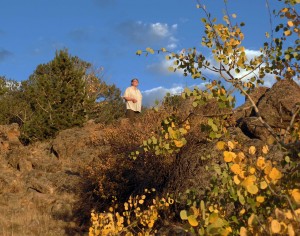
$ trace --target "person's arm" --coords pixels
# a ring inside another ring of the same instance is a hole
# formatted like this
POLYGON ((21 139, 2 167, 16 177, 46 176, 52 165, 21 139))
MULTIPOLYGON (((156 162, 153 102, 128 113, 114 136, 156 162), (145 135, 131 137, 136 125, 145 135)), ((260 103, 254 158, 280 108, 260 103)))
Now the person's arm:
POLYGON ((124 99, 127 101, 133 101, 131 102, 135 103, 138 101, 136 99, 129 96, 128 88, 127 90, 126 88, 123 98, 124 99))
POLYGON ((127 101, 132 101, 134 103, 138 102, 137 101, 135 98, 127 97, 123 96, 123 98, 127 101))

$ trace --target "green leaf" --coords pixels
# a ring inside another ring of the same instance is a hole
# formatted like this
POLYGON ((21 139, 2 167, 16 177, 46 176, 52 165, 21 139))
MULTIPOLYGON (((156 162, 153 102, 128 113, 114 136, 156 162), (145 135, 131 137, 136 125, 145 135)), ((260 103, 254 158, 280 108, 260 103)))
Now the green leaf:
POLYGON ((240 203, 243 205, 245 204, 245 199, 243 195, 239 195, 239 199, 238 197, 240 203))
POLYGON ((186 210, 181 210, 180 213, 180 218, 183 220, 187 220, 188 219, 187 212, 186 210))
POLYGON ((289 156, 285 156, 285 160, 288 164, 290 161, 290 157, 289 156))

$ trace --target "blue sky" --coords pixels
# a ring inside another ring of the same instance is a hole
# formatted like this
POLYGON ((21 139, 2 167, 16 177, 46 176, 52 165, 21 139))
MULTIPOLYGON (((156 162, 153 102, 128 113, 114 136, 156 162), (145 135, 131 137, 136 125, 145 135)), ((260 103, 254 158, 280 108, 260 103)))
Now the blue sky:
MULTIPOLYGON (((0 75, 19 81, 26 80, 34 71, 39 64, 46 63, 54 58, 56 50, 67 48, 70 54, 93 64, 95 68, 104 67, 104 79, 109 85, 113 83, 124 92, 133 77, 139 78, 140 82, 139 87, 143 94, 144 105, 151 105, 155 99, 160 100, 166 92, 178 93, 186 86, 196 85, 202 82, 188 77, 184 77, 178 73, 168 73, 168 64, 165 60, 163 55, 138 56, 134 53, 138 50, 150 47, 157 49, 164 47, 171 51, 178 52, 185 48, 197 47, 199 51, 203 51, 209 58, 209 52, 201 46, 201 40, 203 28, 200 19, 204 16, 202 11, 196 8, 197 0, 72 0, 2 0, 0 11, 0 75)), ((236 21, 247 23, 244 29, 245 39, 243 44, 250 54, 255 55, 265 39, 265 32, 270 30, 268 11, 264 0, 229 0, 228 10, 237 15, 236 21)), ((207 0, 202 2, 212 14, 221 19, 224 9, 223 0, 207 0)), ((272 10, 277 0, 270 0, 272 10)))

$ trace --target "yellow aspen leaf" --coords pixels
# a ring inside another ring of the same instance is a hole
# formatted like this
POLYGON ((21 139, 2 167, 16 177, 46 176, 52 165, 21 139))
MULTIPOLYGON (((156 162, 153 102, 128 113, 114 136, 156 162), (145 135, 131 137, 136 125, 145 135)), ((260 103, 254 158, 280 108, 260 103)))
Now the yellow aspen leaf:
POLYGON ((190 225, 194 227, 198 226, 199 223, 198 222, 195 216, 194 215, 190 215, 189 217, 188 215, 188 221, 190 225))
POLYGON ((239 174, 241 171, 240 165, 238 164, 233 164, 231 167, 231 171, 236 174, 239 174))
POLYGON ((138 50, 136 53, 136 55, 141 55, 142 54, 142 50, 138 50))
POLYGON ((269 152, 269 149, 267 145, 264 145, 262 149, 262 151, 265 155, 266 154, 269 152))
POLYGON ((260 181, 260 189, 262 189, 262 190, 267 188, 268 186, 268 185, 266 181, 262 181, 261 183, 260 181))
POLYGON ((218 143, 217 141, 216 148, 219 150, 223 150, 225 148, 225 144, 227 144, 223 141, 219 141, 218 143))
POLYGON ((294 25, 293 21, 288 21, 287 23, 289 27, 293 27, 294 25))
POLYGON ((288 224, 288 235, 291 236, 296 236, 295 231, 292 224, 288 224))
POLYGON ((241 182, 238 176, 236 175, 234 175, 233 179, 235 184, 239 185, 241 182))
POLYGON ((291 30, 288 30, 284 31, 285 36, 290 36, 292 34, 291 30))
POLYGON ((186 210, 181 210, 180 213, 180 218, 183 220, 187 220, 188 219, 187 212, 186 210))
POLYGON ((261 156, 259 157, 258 158, 256 164, 259 169, 263 170, 265 167, 265 165, 266 167, 265 158, 261 156))
POLYGON ((243 179, 245 178, 245 171, 241 171, 238 176, 243 179))
POLYGON ((217 213, 212 213, 209 217, 209 223, 213 224, 215 222, 219 219, 219 217, 217 213))
POLYGON ((232 228, 230 227, 226 227, 225 229, 221 231, 221 236, 227 236, 232 232, 232 228))
POLYGON ((223 152, 224 157, 224 161, 227 162, 232 162, 232 161, 236 156, 236 154, 232 152, 226 151, 223 152))
POLYGON ((169 204, 173 204, 174 203, 174 199, 173 199, 169 197, 168 198, 168 202, 169 204))
POLYGON ((288 220, 292 220, 294 218, 292 213, 291 210, 287 210, 289 211, 285 212, 285 215, 288 220))
POLYGON ((254 155, 256 152, 256 147, 254 146, 250 146, 249 150, 249 154, 254 155))
POLYGON ((267 161, 265 164, 264 172, 267 176, 271 171, 272 169, 272 165, 270 161, 267 161))
POLYGON ((179 148, 183 146, 185 144, 180 140, 174 140, 174 142, 175 146, 179 148))
POLYGON ((282 173, 276 168, 274 166, 268 175, 271 180, 278 180, 282 178, 282 173))
POLYGON ((298 189, 294 189, 291 191, 291 195, 294 202, 298 205, 300 205, 300 190, 298 189))
POLYGON ((247 211, 243 208, 244 209, 240 210, 239 214, 242 215, 247 211))
POLYGON ((298 208, 298 209, 294 211, 297 217, 300 217, 300 208, 298 208))
POLYGON ((228 141, 227 145, 228 145, 229 150, 231 150, 235 148, 235 143, 231 141, 228 141))
POLYGON ((191 206, 190 208, 192 211, 194 216, 197 217, 199 214, 199 209, 194 206, 191 206))
POLYGON ((254 185, 252 184, 256 181, 256 177, 253 175, 249 175, 251 176, 246 177, 242 183, 242 185, 246 187, 252 185, 254 185))
POLYGON ((276 220, 275 219, 271 221, 271 232, 277 234, 275 233, 280 233, 281 229, 281 227, 280 223, 276 220))
POLYGON ((240 234, 238 235, 243 236, 248 236, 248 231, 245 227, 241 227, 240 230, 240 234))
POLYGON ((252 194, 257 194, 258 192, 258 187, 255 185, 254 184, 246 186, 247 191, 252 194))
POLYGON ((280 11, 284 13, 288 11, 288 8, 284 8, 280 11))
POLYGON ((152 218, 148 224, 148 227, 151 228, 153 228, 155 222, 152 218))
POLYGON ((232 14, 232 17, 235 18, 238 16, 236 14, 232 14))
POLYGON ((251 167, 250 166, 249 172, 252 174, 254 174, 256 170, 255 168, 251 167))
POLYGON ((245 158, 245 154, 243 152, 239 152, 237 156, 238 156, 239 160, 239 161, 243 161, 245 158))
POLYGON ((256 215, 252 213, 250 217, 248 219, 248 224, 251 228, 252 227, 254 222, 256 218, 256 215))
POLYGON ((142 200, 141 198, 139 201, 139 204, 143 204, 144 202, 143 198, 142 200))
POLYGON ((263 196, 257 196, 256 199, 257 202, 262 203, 266 200, 265 199, 263 196))

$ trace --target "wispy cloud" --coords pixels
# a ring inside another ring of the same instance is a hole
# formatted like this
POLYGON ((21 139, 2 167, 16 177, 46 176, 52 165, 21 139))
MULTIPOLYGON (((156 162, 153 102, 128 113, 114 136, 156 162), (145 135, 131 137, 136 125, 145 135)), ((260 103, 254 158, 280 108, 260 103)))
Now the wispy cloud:
POLYGON ((165 23, 144 23, 141 21, 128 21, 122 23, 118 25, 117 30, 126 38, 131 42, 135 44, 150 46, 163 46, 169 49, 173 49, 177 47, 178 40, 175 36, 178 26, 177 24, 170 25, 165 23))
POLYGON ((169 70, 169 67, 172 67, 174 62, 174 60, 167 60, 163 57, 160 57, 160 61, 159 61, 156 63, 150 64, 146 66, 146 70, 154 74, 161 75, 165 76, 174 75, 181 77, 183 77, 183 71, 180 69, 176 70, 174 74, 174 72, 169 70))
MULTIPOLYGON (((180 95, 183 91, 185 87, 184 85, 175 85, 169 88, 162 87, 162 86, 154 88, 148 90, 142 91, 143 99, 143 105, 147 107, 149 107, 154 106, 156 101, 161 102, 166 95, 168 93, 172 95, 180 95)), ((201 83, 201 84, 189 86, 190 89, 192 89, 196 86, 199 88, 204 89, 205 87, 205 83, 201 83)))
POLYGON ((13 55, 13 53, 5 49, 0 49, 0 62, 5 60, 9 57, 13 55))

